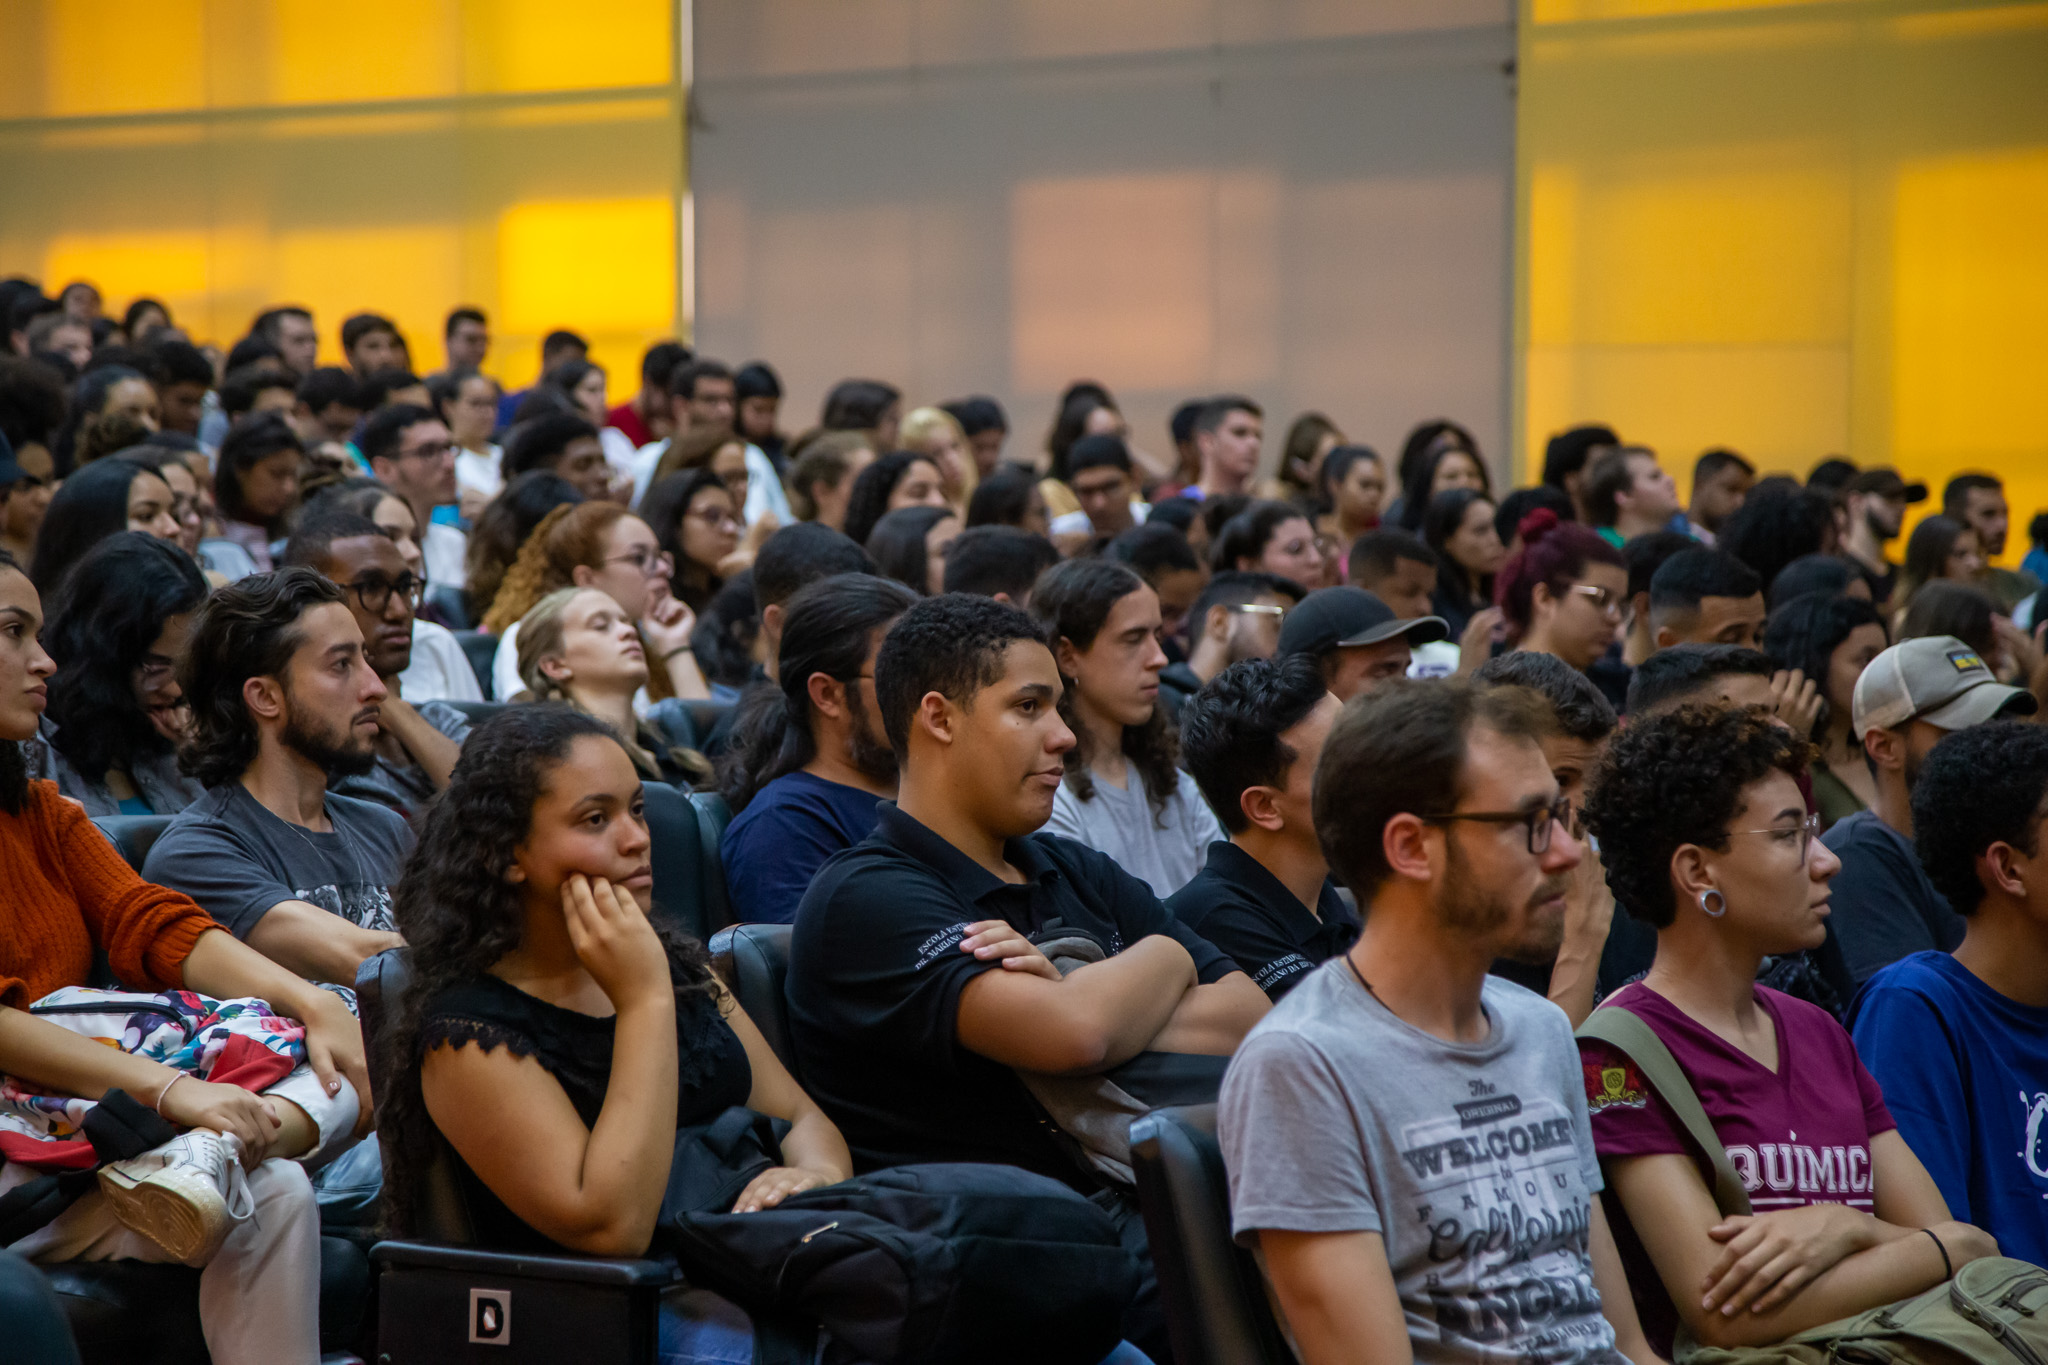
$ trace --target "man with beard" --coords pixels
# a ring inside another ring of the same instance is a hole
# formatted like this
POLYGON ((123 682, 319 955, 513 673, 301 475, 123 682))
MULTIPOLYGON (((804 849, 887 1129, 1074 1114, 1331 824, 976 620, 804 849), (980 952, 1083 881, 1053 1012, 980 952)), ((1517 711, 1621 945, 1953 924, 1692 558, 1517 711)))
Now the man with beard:
POLYGON ((1217 1125, 1230 1180, 1233 1232, 1258 1248, 1302 1361, 1413 1360, 1429 1365, 1486 1358, 1574 1362, 1651 1361, 1597 1196, 1601 1188, 1577 1050, 1563 1012, 1534 993, 1487 973, 1496 957, 1545 961, 1560 944, 1572 874, 1584 852, 1541 740, 1555 727, 1544 700, 1522 687, 1395 679, 1349 703, 1322 748, 1313 797, 1314 823, 1333 871, 1354 891, 1365 914, 1360 940, 1299 983, 1247 1037, 1225 1080, 1217 1125))
POLYGON ((1875 600, 1880 606, 1890 598, 1899 568, 1888 560, 1884 546, 1899 535, 1907 506, 1926 500, 1929 491, 1924 483, 1907 484, 1894 468, 1879 466, 1858 473, 1845 485, 1843 506, 1848 525, 1841 542, 1841 552, 1862 570, 1875 600))
POLYGON ((1903 641, 1877 655, 1859 676, 1852 695, 1852 723, 1875 777, 1876 798, 1871 807, 1840 820, 1822 836, 1822 843, 1842 861, 1832 884, 1833 910, 1829 920, 1839 939, 1848 973, 1859 986, 1881 969, 1917 951, 1953 952, 1963 941, 1966 924, 1932 882, 1916 853, 1912 796, 1924 759, 1947 735, 2000 717, 2032 714, 2037 704, 2029 692, 2001 684, 1975 651, 1952 636, 1934 636, 1903 641))
POLYGON ((409 819, 422 812, 435 793, 445 788, 471 725, 462 712, 442 701, 423 701, 416 706, 401 697, 400 675, 411 665, 416 609, 425 584, 407 566, 394 541, 370 519, 344 511, 316 515, 293 532, 281 562, 312 568, 345 589, 344 601, 363 635, 365 655, 387 691, 379 709, 379 730, 372 769, 363 774, 337 773, 329 785, 334 792, 383 803, 409 819))
POLYGON ((316 981, 351 983, 362 960, 401 941, 392 928, 390 889, 414 840, 403 818, 384 806, 329 792, 332 775, 365 773, 373 766, 386 687, 376 673, 341 587, 309 568, 293 567, 243 579, 214 593, 197 615, 181 684, 192 705, 191 735, 179 762, 208 792, 178 815, 152 849, 144 869, 145 879, 187 893, 239 938, 287 968, 316 981))
POLYGON ((1302 598, 1302 589, 1292 581, 1273 574, 1233 570, 1216 573, 1187 613, 1188 657, 1184 662, 1171 663, 1160 673, 1160 698, 1176 715, 1188 699, 1231 664, 1250 658, 1271 658, 1277 651, 1283 618, 1302 598))
POLYGON ((742 922, 791 922, 806 888, 829 858, 866 838, 875 829, 877 802, 897 795, 897 765, 875 707, 875 661, 884 635, 918 596, 899 582, 864 573, 841 573, 812 583, 771 608, 779 614, 778 683, 763 684, 749 699, 720 765, 720 790, 735 813, 721 840, 721 859, 735 916, 742 922))

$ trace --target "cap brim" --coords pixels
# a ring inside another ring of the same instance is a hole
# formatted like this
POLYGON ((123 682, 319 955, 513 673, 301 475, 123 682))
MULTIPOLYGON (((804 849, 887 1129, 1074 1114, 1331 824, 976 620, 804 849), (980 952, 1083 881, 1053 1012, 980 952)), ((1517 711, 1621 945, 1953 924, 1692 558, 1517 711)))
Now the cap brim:
POLYGON ((1916 482, 1904 486, 1899 494, 1907 504, 1915 504, 1925 501, 1929 495, 1928 486, 1924 483, 1916 482))
POLYGON ((1972 688, 1942 706, 1914 717, 1946 730, 1959 730, 1983 723, 2008 712, 2025 715, 2035 713, 2038 703, 2029 691, 2003 684, 1983 683, 1972 688))
POLYGON ((1405 636, 1411 644, 1424 644, 1449 639, 1449 626, 1441 617, 1424 617, 1389 621, 1337 641, 1337 647, 1364 646, 1378 644, 1398 636, 1405 636))

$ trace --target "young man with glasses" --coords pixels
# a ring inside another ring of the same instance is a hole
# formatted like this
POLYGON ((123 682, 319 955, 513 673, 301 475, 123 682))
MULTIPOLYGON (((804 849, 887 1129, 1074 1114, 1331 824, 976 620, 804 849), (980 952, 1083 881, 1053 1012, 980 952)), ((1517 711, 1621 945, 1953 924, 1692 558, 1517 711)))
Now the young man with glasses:
POLYGON ((1217 573, 1188 611, 1188 659, 1168 665, 1160 674, 1160 699, 1176 714, 1192 695, 1231 664, 1247 658, 1271 658, 1278 649, 1282 623, 1290 608, 1302 599, 1300 586, 1277 575, 1233 570, 1217 573))
POLYGON ((457 503, 456 446, 448 427, 429 409, 409 404, 395 404, 376 413, 364 427, 359 446, 376 479, 409 504, 419 529, 428 582, 461 587, 465 580, 466 535, 454 526, 434 521, 435 508, 457 503))
POLYGON ((333 793, 328 786, 334 774, 366 774, 374 765, 387 689, 372 664, 346 590, 310 568, 292 567, 243 579, 215 592, 199 610, 182 676, 194 714, 180 764, 207 792, 178 815, 153 847, 143 869, 146 880, 187 893, 226 928, 277 963, 311 980, 351 984, 363 959, 401 942, 392 925, 390 890, 414 841, 405 819, 383 805, 333 793))
POLYGON ((1571 877, 1583 854, 1540 741, 1552 726, 1543 700, 1523 688, 1395 679, 1353 702, 1335 722, 1322 750, 1313 799, 1314 823, 1333 870, 1359 897, 1365 929, 1355 946, 1308 974, 1246 1038, 1229 1069, 1218 1114, 1236 1236, 1258 1248, 1299 1357, 1308 1365, 1357 1360, 1413 1360, 1430 1365, 1520 1358, 1604 1365, 1619 1352, 1650 1365, 1621 1264, 1596 1196, 1602 1188, 1577 1050, 1564 1014, 1537 995, 1487 973, 1496 957, 1542 960, 1558 950, 1571 877))
POLYGON ((363 636, 365 656, 388 692, 379 706, 379 728, 373 765, 365 774, 338 773, 329 785, 332 791, 385 804, 411 820, 434 795, 445 787, 471 725, 463 712, 441 701, 409 702, 402 697, 400 677, 410 666, 414 647, 415 614, 425 584, 406 567, 396 545, 374 522, 352 513, 334 512, 301 526, 288 542, 282 563, 312 568, 345 589, 344 601, 363 636))

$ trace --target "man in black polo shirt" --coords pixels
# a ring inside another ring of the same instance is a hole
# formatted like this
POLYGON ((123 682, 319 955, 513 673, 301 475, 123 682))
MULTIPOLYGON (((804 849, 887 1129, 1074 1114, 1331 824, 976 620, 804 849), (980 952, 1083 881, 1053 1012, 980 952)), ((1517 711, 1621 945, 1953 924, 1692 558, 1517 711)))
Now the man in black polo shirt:
MULTIPOLYGON (((1103 855, 1059 836, 1034 833, 1047 821, 1073 735, 1057 713, 1062 680, 1040 628, 1028 615, 990 599, 951 594, 917 602, 887 635, 876 661, 877 702, 901 771, 898 802, 881 804, 876 833, 830 861, 811 884, 798 911, 786 986, 794 1050, 807 1087, 842 1130, 861 1170, 908 1162, 1006 1162, 1086 1188, 1094 1183, 1057 1143, 1017 1073, 1100 1074, 1146 1051, 1228 1055, 1267 1008, 1267 999, 1228 958, 1173 918, 1146 887, 1103 855), (1061 977, 1025 936, 1072 937, 1078 930, 1096 938, 1106 957, 1061 977)), ((1157 1359, 1166 1346, 1149 1288, 1126 1335, 1157 1359)), ((1134 1244, 1143 1238, 1133 1199, 1099 1195, 1134 1244)))
POLYGON ((1210 845, 1204 868, 1166 903, 1175 916, 1232 957, 1275 1002, 1315 967, 1351 946, 1362 924, 1328 877, 1328 866, 1313 824, 1311 790, 1324 739, 1341 709, 1313 656, 1298 654, 1279 660, 1248 660, 1231 665, 1191 699, 1180 714, 1182 759, 1231 838, 1210 845))

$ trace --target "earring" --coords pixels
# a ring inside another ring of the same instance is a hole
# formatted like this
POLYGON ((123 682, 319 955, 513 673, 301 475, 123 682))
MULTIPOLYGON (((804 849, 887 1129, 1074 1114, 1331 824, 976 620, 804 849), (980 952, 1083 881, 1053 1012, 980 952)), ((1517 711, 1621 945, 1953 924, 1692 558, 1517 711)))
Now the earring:
POLYGON ((1697 902, 1700 910, 1710 917, 1719 918, 1726 913, 1725 895, 1716 889, 1708 888, 1698 893, 1697 902), (1709 905, 1710 897, 1713 903, 1709 905))

